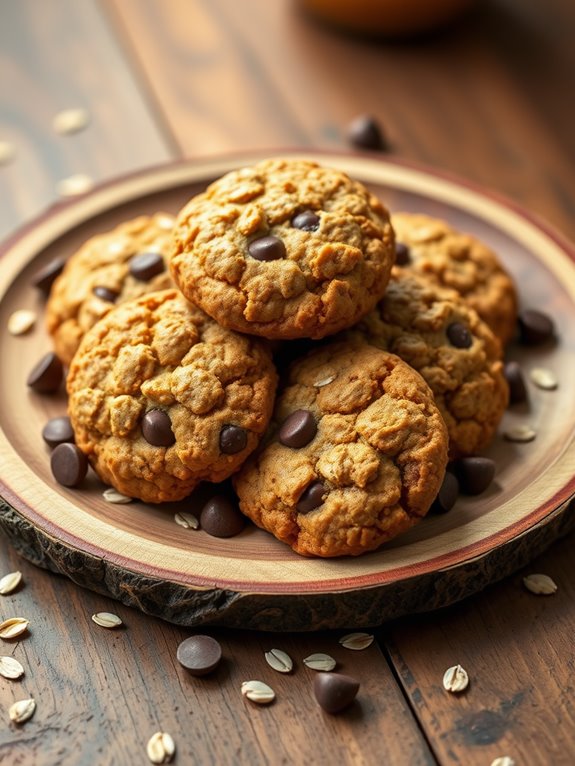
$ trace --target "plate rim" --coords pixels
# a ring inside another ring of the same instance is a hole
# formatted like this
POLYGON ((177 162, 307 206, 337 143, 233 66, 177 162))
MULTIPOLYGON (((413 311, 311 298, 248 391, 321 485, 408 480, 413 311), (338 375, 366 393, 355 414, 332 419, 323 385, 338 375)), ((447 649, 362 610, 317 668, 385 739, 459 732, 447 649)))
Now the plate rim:
MULTIPOLYGON (((442 180, 456 187, 462 187, 515 214, 548 237, 571 262, 575 265, 575 246, 552 225, 536 214, 498 193, 450 173, 407 160, 370 153, 361 153, 304 148, 234 152, 157 164, 105 181, 79 197, 55 204, 30 221, 24 224, 0 244, 0 259, 31 234, 59 216, 76 211, 76 220, 73 226, 78 226, 111 208, 109 203, 86 217, 82 217, 82 207, 112 188, 120 189, 127 184, 147 178, 152 182, 157 176, 159 185, 124 198, 124 202, 131 202, 143 197, 196 180, 214 164, 223 165, 230 169, 238 164, 246 164, 271 156, 298 156, 319 159, 330 157, 404 169, 429 177, 432 181, 442 180), (182 171, 182 177, 174 185, 162 187, 161 178, 173 171, 182 171), (185 174, 190 174, 191 178, 186 181, 185 174)), ((459 548, 453 552, 436 556, 422 563, 410 564, 385 572, 321 581, 318 588, 313 587, 314 582, 305 581, 306 594, 330 593, 372 588, 404 580, 439 569, 458 567, 503 545, 524 534, 535 525, 542 524, 575 494, 575 477, 573 476, 556 493, 543 504, 510 526, 482 539, 482 545, 475 543, 459 548), (437 562, 439 567, 429 567, 430 562, 437 562), (438 561, 448 559, 440 567, 438 561), (513 534, 505 534, 511 529, 515 530, 513 534), (467 555, 472 547, 473 555, 467 555), (487 544, 494 540, 496 545, 487 544)), ((107 560, 133 572, 135 561, 90 545, 45 518, 14 494, 0 477, 0 494, 13 508, 27 519, 34 517, 39 527, 54 538, 65 542, 78 551, 100 556, 105 553, 107 560)), ((184 574, 175 579, 173 571, 143 563, 141 572, 145 575, 184 584, 194 590, 204 590, 216 587, 236 589, 244 595, 257 591, 246 582, 230 580, 223 582, 184 574)), ((291 580, 284 588, 279 582, 269 583, 270 587, 256 590, 265 594, 297 595, 299 586, 305 583, 291 580)), ((62 236, 65 230, 55 233, 43 247, 62 236)), ((6 439, 4 432, 0 429, 1 439, 6 439)))

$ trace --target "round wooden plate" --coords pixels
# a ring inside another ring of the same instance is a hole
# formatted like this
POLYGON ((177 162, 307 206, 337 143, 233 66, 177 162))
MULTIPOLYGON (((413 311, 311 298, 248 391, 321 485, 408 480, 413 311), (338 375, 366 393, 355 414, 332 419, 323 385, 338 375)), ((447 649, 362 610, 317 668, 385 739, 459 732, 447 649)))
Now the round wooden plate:
POLYGON ((570 390, 575 346, 575 270, 573 249, 545 225, 519 209, 461 183, 405 164, 358 156, 320 154, 320 162, 339 168, 368 184, 392 210, 417 211, 444 218, 458 228, 480 237, 498 253, 518 283, 522 305, 542 308, 554 317, 560 338, 555 345, 529 350, 512 347, 510 352, 525 368, 551 368, 561 382, 554 392, 529 387, 529 405, 507 411, 500 432, 519 422, 533 426, 538 436, 527 444, 508 443, 499 436, 488 452, 497 462, 496 482, 481 497, 460 498, 450 514, 425 518, 418 526, 379 551, 356 558, 314 560, 300 557, 268 534, 250 525, 236 539, 219 539, 178 526, 173 519, 176 509, 199 510, 201 498, 196 496, 177 506, 113 505, 102 500, 103 485, 92 474, 80 490, 67 490, 54 482, 41 430, 48 418, 65 413, 65 395, 42 396, 28 390, 25 379, 35 362, 51 347, 43 326, 43 302, 32 284, 33 273, 56 256, 72 254, 85 239, 137 214, 159 210, 176 212, 187 199, 229 169, 254 162, 262 156, 238 156, 160 167, 107 184, 71 203, 57 207, 19 233, 3 247, 0 264, 0 493, 2 497, 0 523, 19 551, 34 562, 146 612, 183 625, 215 624, 269 630, 298 630, 375 625, 393 617, 449 604, 516 570, 571 527, 575 519, 575 503, 568 503, 575 490, 575 398, 570 390), (38 312, 39 321, 27 335, 13 337, 6 330, 11 312, 24 307, 38 312))

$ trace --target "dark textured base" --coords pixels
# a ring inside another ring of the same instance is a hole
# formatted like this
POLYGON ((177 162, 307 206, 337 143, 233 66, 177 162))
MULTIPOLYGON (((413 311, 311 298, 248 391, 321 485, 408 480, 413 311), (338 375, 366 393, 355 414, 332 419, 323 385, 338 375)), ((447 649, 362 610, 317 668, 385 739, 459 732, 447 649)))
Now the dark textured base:
POLYGON ((552 543, 575 527, 575 499, 566 502, 539 525, 523 535, 479 557, 452 568, 373 588, 340 592, 304 595, 241 593, 221 589, 197 590, 182 584, 147 577, 63 544, 39 530, 0 498, 0 526, 18 553, 36 565, 68 577, 77 584, 120 601, 143 612, 182 626, 214 625, 270 631, 305 631, 338 628, 372 627, 407 614, 429 611, 452 604, 515 572, 541 553, 552 543))

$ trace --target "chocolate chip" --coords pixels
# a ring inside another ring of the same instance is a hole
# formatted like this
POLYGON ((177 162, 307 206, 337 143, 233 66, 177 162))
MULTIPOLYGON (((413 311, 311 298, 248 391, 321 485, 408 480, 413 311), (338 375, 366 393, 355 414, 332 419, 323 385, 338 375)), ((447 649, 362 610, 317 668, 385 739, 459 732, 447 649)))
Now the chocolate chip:
POLYGON ((32 283, 46 298, 49 295, 52 285, 56 279, 63 271, 66 261, 64 258, 56 258, 50 262, 36 273, 33 278, 32 283))
POLYGON ((118 297, 118 293, 104 286, 97 286, 93 288, 93 293, 99 298, 104 301, 112 303, 116 301, 118 297))
POLYGON ((533 309, 527 309, 519 313, 518 320, 521 341, 527 345, 538 345, 546 342, 553 338, 555 333, 554 322, 547 314, 533 309))
POLYGON ((259 261, 271 261, 284 258, 286 254, 286 250, 284 242, 280 239, 272 235, 268 235, 251 241, 248 246, 248 251, 251 257, 259 261))
POLYGON ((396 265, 400 266, 404 266, 410 264, 410 251, 408 246, 401 242, 395 242, 395 261, 396 265))
POLYGON ((214 670, 220 663, 222 656, 222 651, 221 646, 217 640, 212 637, 204 635, 195 635, 186 639, 179 644, 176 655, 178 662, 194 676, 203 676, 208 674, 214 670))
POLYGON ((449 340, 452 345, 457 348, 468 348, 472 345, 473 339, 469 330, 462 322, 452 322, 447 328, 446 333, 449 340))
POLYGON ((221 430, 220 435, 220 449, 223 454, 236 454, 242 451, 247 446, 247 432, 242 428, 235 425, 224 425, 221 430))
POLYGON ((517 404, 527 401, 527 390, 523 374, 520 365, 514 361, 510 361, 505 364, 504 369, 504 374, 509 387, 510 404, 517 404))
POLYGON ((86 476, 88 465, 87 458, 79 449, 75 444, 67 443, 62 443, 57 446, 52 453, 50 462, 52 473, 57 482, 66 487, 78 487, 86 476))
POLYGON ((461 491, 468 495, 477 495, 482 493, 491 483, 495 474, 495 462, 490 458, 478 456, 467 456, 457 460, 454 465, 460 484, 461 491))
POLYGON ((29 374, 27 380, 27 385, 35 391, 39 393, 54 393, 59 388, 63 378, 63 365, 59 358, 52 352, 47 352, 33 368, 29 374))
POLYGON ((155 276, 165 270, 165 265, 163 257, 160 253, 154 252, 146 252, 135 255, 130 261, 129 271, 132 276, 139 281, 148 282, 155 276))
POLYGON ((309 512, 318 507, 323 503, 323 498, 326 492, 326 490, 322 482, 316 479, 312 481, 302 493, 296 506, 297 511, 304 514, 309 512))
POLYGON ((282 424, 279 431, 279 442, 286 446, 297 449, 303 447, 313 440, 317 432, 317 424, 315 418, 312 413, 307 410, 300 409, 295 411, 286 418, 282 424))
POLYGON ((51 418, 45 425, 42 431, 42 436, 45 442, 52 448, 64 443, 73 443, 75 438, 71 423, 69 417, 65 416, 51 418))
POLYGON ((305 231, 315 231, 319 228, 320 220, 319 216, 314 212, 310 210, 306 210, 295 215, 291 222, 293 227, 305 231))
POLYGON ((371 150, 382 151, 387 148, 387 143, 384 137, 383 132, 378 122, 371 115, 360 115, 351 122, 348 128, 348 138, 351 144, 358 148, 371 150))
POLYGON ((165 411, 157 409, 153 409, 146 412, 142 420, 142 434, 145 440, 151 445, 156 446, 168 447, 175 443, 176 439, 172 429, 171 421, 169 416, 165 411))
POLYGON ((241 513, 237 505, 224 495, 216 495, 209 500, 203 507, 200 514, 200 526, 209 535, 220 538, 227 538, 232 537, 240 533, 244 527, 245 523, 245 518, 241 513))
POLYGON ((446 471, 441 487, 432 505, 430 510, 435 513, 446 513, 452 509, 458 497, 459 491, 459 483, 457 477, 449 471, 446 471))
POLYGON ((339 673, 329 672, 319 672, 315 675, 313 687, 315 698, 323 710, 331 714, 340 712, 349 706, 355 698, 361 684, 353 677, 339 673))

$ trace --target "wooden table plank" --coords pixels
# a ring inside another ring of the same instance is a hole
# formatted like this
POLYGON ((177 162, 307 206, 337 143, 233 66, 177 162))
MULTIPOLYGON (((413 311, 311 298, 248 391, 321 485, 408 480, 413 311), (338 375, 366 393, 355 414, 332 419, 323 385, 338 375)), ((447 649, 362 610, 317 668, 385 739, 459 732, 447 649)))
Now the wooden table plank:
POLYGON ((508 755, 517 764, 549 764, 570 766, 574 760, 575 702, 572 679, 575 656, 573 640, 575 586, 572 576, 574 535, 570 534, 526 568, 501 584, 489 587, 483 593, 456 606, 433 614, 403 621, 384 630, 384 640, 403 686, 440 763, 484 766, 497 757, 508 755), (527 591, 521 582, 524 575, 544 572, 559 585, 554 596, 537 596, 527 591), (458 663, 468 671, 470 683, 466 691, 457 695, 444 691, 442 684, 444 671, 458 663))
POLYGON ((199 0, 190 6, 188 0, 105 0, 105 6, 118 21, 184 154, 192 156, 230 150, 295 145, 334 147, 345 145, 345 126, 357 113, 372 112, 385 127, 395 153, 451 171, 508 195, 551 221, 567 235, 575 239, 575 146, 572 127, 575 123, 575 101, 564 96, 575 91, 575 62, 571 45, 561 44, 565 30, 575 28, 575 8, 566 0, 552 0, 544 6, 535 0, 502 0, 494 4, 483 4, 451 31, 416 44, 371 43, 337 34, 307 19, 292 0, 244 0, 239 4, 224 0, 199 0))
POLYGON ((177 645, 192 632, 169 625, 81 588, 65 579, 37 568, 22 559, 0 538, 1 574, 20 569, 25 582, 18 592, 1 598, 1 617, 20 615, 31 620, 29 633, 18 641, 2 642, 0 653, 12 655, 22 663, 26 673, 21 681, 0 680, 0 708, 5 711, 14 700, 33 696, 38 704, 34 717, 23 726, 5 725, 0 731, 0 763, 81 766, 146 763, 145 744, 154 731, 163 730, 172 734, 178 748, 177 763, 219 764, 346 764, 357 766, 373 764, 374 753, 383 764, 430 766, 436 763, 377 644, 356 653, 337 644, 341 632, 300 635, 281 635, 210 630, 223 646, 224 659, 214 675, 194 679, 176 662, 177 645), (356 676, 362 685, 354 706, 336 717, 323 712, 312 695, 313 671, 303 665, 302 658, 319 651, 330 653, 339 663, 338 670, 356 676), (259 679, 274 687, 277 699, 270 707, 260 707, 241 698, 241 681, 259 679), (267 666, 263 653, 273 648, 286 650, 294 660, 294 671, 285 676, 267 666), (111 632, 92 623, 92 613, 106 610, 120 615, 126 626, 111 632))
POLYGON ((168 137, 152 112, 129 64, 98 6, 97 0, 55 0, 45 5, 34 0, 2 3, 0 10, 0 140, 13 144, 17 154, 11 163, 0 167, 0 239, 22 222, 35 215, 58 198, 56 185, 59 180, 75 174, 85 174, 98 181, 170 159, 174 153, 168 137), (59 135, 52 129, 52 120, 59 111, 70 108, 85 108, 90 116, 90 124, 86 129, 73 135, 59 135))

